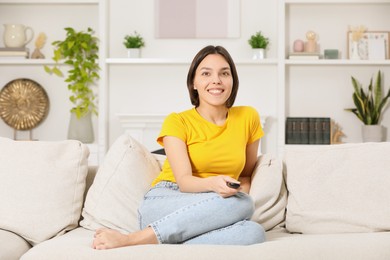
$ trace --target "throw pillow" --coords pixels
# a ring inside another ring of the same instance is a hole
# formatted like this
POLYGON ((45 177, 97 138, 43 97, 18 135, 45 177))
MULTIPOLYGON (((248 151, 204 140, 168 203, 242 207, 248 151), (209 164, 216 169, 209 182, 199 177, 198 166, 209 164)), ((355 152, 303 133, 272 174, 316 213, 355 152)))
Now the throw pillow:
POLYGON ((390 231, 390 209, 389 205, 390 191, 390 162, 389 158, 390 150, 390 143, 378 143, 343 144, 339 145, 303 147, 288 147, 286 151, 285 160, 287 171, 286 183, 289 193, 286 220, 286 227, 290 232, 309 233, 365 232, 380 231, 390 231))
POLYGON ((285 218, 285 210, 287 202, 287 192, 283 176, 283 167, 281 161, 268 154, 264 154, 259 157, 257 163, 253 172, 251 186, 249 194, 254 199, 255 209, 252 219, 262 225, 266 231, 271 229, 282 223, 285 218))
POLYGON ((160 171, 159 165, 155 158, 147 149, 128 134, 123 134, 113 143, 108 152, 103 163, 99 168, 93 183, 88 192, 83 211, 83 219, 80 223, 82 227, 92 230, 103 227, 114 229, 125 233, 132 232, 139 230, 138 215, 138 208, 143 199, 144 194, 150 189, 153 179, 157 176, 160 171))
POLYGON ((0 229, 11 231, 26 239, 30 244, 35 245, 48 239, 66 232, 77 227, 81 212, 87 169, 88 147, 77 141, 71 140, 55 142, 35 141, 16 141, 0 137, 0 229))

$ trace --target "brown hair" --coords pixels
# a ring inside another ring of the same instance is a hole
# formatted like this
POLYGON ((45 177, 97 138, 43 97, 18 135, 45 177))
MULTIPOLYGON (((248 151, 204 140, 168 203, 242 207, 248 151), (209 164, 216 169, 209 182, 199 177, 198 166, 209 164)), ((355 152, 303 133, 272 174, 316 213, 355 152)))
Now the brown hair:
POLYGON ((198 107, 200 103, 199 98, 198 92, 194 88, 194 79, 196 72, 196 70, 205 57, 211 54, 218 54, 224 57, 224 59, 228 62, 232 74, 233 82, 232 91, 230 96, 226 102, 226 107, 228 108, 232 107, 235 101, 237 95, 239 84, 238 74, 233 60, 229 53, 224 47, 220 46, 215 46, 209 45, 200 50, 196 55, 193 60, 189 69, 187 77, 187 86, 189 93, 192 105, 198 107))

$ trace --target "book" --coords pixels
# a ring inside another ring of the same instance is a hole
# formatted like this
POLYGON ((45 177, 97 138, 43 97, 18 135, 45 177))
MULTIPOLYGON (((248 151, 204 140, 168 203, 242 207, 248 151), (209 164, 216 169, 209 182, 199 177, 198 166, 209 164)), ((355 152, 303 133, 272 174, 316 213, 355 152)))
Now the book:
POLYGON ((29 56, 29 49, 27 48, 16 48, 2 47, 4 48, 0 48, 0 57, 8 57, 6 58, 15 57, 24 57, 28 58, 29 56))
POLYGON ((286 131, 285 144, 311 144, 315 145, 326 144, 331 144, 331 119, 327 117, 287 117, 286 122, 286 131))
POLYGON ((286 141, 285 139, 286 144, 308 144, 309 142, 309 119, 304 117, 288 117, 286 120, 286 141))
POLYGON ((25 47, 0 47, 0 52, 7 51, 29 51, 29 49, 25 47))
POLYGON ((321 54, 319 53, 300 52, 294 52, 289 54, 289 59, 298 60, 317 60, 321 58, 321 54))

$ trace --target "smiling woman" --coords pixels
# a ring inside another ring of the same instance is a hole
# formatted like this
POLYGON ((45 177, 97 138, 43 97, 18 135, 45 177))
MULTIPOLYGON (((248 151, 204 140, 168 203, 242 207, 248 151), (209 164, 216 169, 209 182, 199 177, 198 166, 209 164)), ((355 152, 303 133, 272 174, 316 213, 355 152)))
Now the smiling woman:
POLYGON ((148 244, 209 244, 246 245, 264 242, 265 238, 263 226, 249 220, 253 213, 254 206, 251 198, 248 194, 250 187, 251 175, 256 164, 259 141, 264 134, 260 122, 260 116, 254 108, 246 106, 233 107, 237 93, 239 82, 235 64, 226 49, 220 46, 205 46, 193 59, 187 77, 187 87, 193 107, 185 111, 168 115, 164 121, 157 142, 164 147, 167 157, 157 178, 151 183, 152 187, 146 195, 139 209, 139 219, 142 230, 131 234, 122 234, 113 230, 105 229, 96 231, 93 247, 97 249, 104 249, 129 245, 148 244), (199 221, 207 218, 209 221, 199 221))

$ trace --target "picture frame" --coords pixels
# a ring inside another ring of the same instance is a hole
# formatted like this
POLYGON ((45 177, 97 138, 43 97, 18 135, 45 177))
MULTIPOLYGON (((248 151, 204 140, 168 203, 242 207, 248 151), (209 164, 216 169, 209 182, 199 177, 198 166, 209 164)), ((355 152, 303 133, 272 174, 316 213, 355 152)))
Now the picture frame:
MULTIPOLYGON (((384 50, 378 50, 378 52, 380 52, 384 53, 384 55, 383 59, 389 59, 390 40, 390 32, 388 31, 366 31, 368 32, 364 32, 362 38, 359 40, 358 45, 359 55, 362 61, 363 60, 369 60, 370 58, 369 51, 370 47, 369 45, 372 39, 384 39, 385 43, 384 50)), ((347 35, 347 51, 348 57, 346 58, 350 59, 352 55, 352 32, 348 30, 347 35)))

